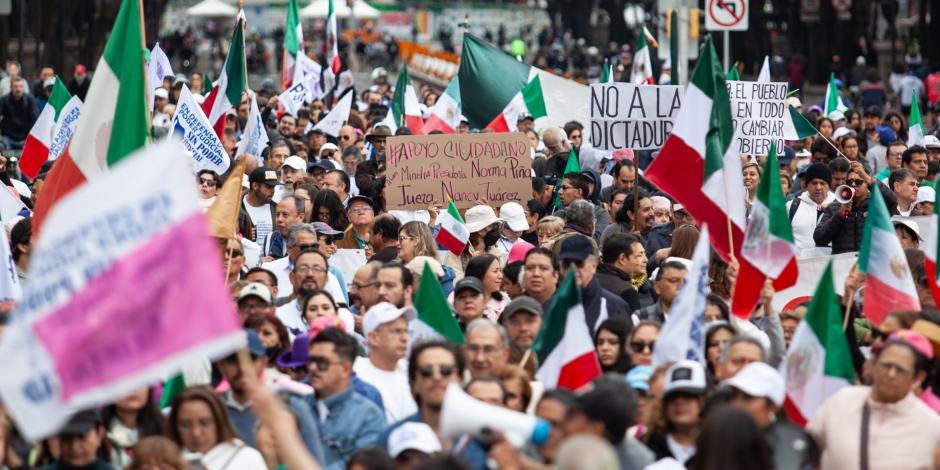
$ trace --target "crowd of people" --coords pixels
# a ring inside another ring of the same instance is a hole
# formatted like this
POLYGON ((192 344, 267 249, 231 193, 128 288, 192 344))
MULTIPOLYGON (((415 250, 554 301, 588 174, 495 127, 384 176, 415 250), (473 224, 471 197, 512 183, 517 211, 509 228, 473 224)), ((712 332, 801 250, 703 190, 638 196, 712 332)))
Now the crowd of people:
MULTIPOLYGON (((0 466, 5 469, 259 469, 324 467, 330 469, 589 469, 940 468, 940 401, 937 397, 940 327, 921 244, 928 236, 911 217, 933 214, 940 157, 936 108, 924 105, 925 145, 907 145, 908 111, 886 102, 826 114, 818 107, 788 99, 819 131, 815 137, 789 143, 779 154, 781 181, 800 259, 859 251, 872 191, 882 192, 918 288, 922 312, 893 312, 878 326, 863 318, 859 300, 849 301, 860 282, 856 270, 847 278, 844 302, 852 321, 843 333, 851 349, 856 382, 827 399, 808 423, 792 423, 785 409, 786 382, 778 368, 807 309, 806 303, 784 311, 775 310, 769 283, 749 320, 728 313, 739 264, 711 255, 705 313, 705 361, 654 362, 658 337, 680 295, 701 230, 685 207, 642 177, 653 154, 590 150, 582 121, 538 128, 532 116, 521 115, 516 125, 529 138, 532 160, 531 198, 494 206, 485 200, 460 211, 470 240, 459 255, 437 243, 443 200, 415 212, 387 207, 384 195, 387 139, 418 130, 383 125, 394 90, 385 73, 372 73, 373 83, 359 91, 347 122, 335 137, 313 127, 335 103, 319 98, 292 115, 279 108, 277 86, 268 81, 255 92, 270 143, 259 157, 234 154, 250 114, 248 93, 226 121, 222 143, 232 160, 245 160, 237 237, 221 241, 221 261, 246 338, 247 349, 221 359, 188 364, 179 376, 184 388, 175 390, 173 378, 136 391, 112 403, 76 413, 57 435, 36 443, 24 440, 7 414, 0 411, 0 466), (538 360, 532 349, 563 279, 570 274, 578 285, 586 323, 603 374, 582 390, 548 389, 537 380, 538 360), (498 428, 446 438, 441 427, 445 392, 453 383, 481 402, 540 417, 552 426, 546 443, 514 446, 498 428), (417 339, 414 327, 418 287, 431 272, 462 332, 465 342, 417 339), (366 260, 349 272, 336 261, 348 250, 363 250, 366 260), (579 158, 580 172, 566 172, 570 158, 579 158)), ((6 149, 19 149, 50 93, 55 70, 43 67, 32 87, 10 66, 0 85, 0 137, 6 149)), ((168 78, 154 96, 154 138, 166 135, 182 86, 204 91, 205 76, 194 73, 168 78)), ((4 221, 19 278, 28 284, 32 231, 29 216, 4 221)), ((32 208, 53 161, 32 182, 10 169, 0 179, 32 208)), ((210 208, 229 176, 202 169, 194 178, 205 208, 210 208)), ((742 156, 747 208, 754 203, 765 156, 742 156)), ((427 113, 441 92, 422 86, 418 97, 427 113)), ((87 93, 86 69, 75 67, 75 94, 87 93)), ((463 119, 458 133, 482 132, 463 119)))

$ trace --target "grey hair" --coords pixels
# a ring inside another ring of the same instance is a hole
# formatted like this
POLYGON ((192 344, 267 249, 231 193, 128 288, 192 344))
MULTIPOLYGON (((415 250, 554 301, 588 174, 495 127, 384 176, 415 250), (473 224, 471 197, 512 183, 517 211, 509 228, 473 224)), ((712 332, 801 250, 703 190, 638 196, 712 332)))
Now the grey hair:
POLYGON ((578 435, 565 440, 560 445, 557 452, 556 467, 560 470, 590 469, 595 470, 615 470, 620 468, 616 452, 610 443, 600 437, 587 435, 578 435))
POLYGON ((478 330, 493 329, 497 330, 504 348, 508 348, 510 345, 510 341, 507 333, 504 327, 493 321, 485 317, 481 317, 470 322, 466 327, 465 336, 469 337, 471 333, 478 330))
POLYGON ((596 221, 595 212, 594 214, 595 206, 590 202, 583 199, 579 199, 572 202, 566 210, 565 215, 566 221, 577 226, 586 229, 593 228, 596 221))
POLYGON ((760 341, 752 337, 739 334, 731 338, 722 350, 720 354, 719 362, 723 364, 727 362, 730 349, 735 345, 741 343, 748 343, 757 346, 761 353, 761 359, 762 361, 766 360, 766 353, 763 346, 760 341))
POLYGON ((298 197, 292 193, 287 195, 282 198, 282 201, 288 199, 292 199, 294 203, 296 210, 298 214, 305 214, 305 202, 304 198, 298 197))
POLYGON ((313 225, 308 223, 299 223, 290 226, 288 232, 287 245, 290 247, 295 247, 297 244, 296 240, 298 235, 302 233, 308 233, 314 235, 316 238, 316 231, 313 225))

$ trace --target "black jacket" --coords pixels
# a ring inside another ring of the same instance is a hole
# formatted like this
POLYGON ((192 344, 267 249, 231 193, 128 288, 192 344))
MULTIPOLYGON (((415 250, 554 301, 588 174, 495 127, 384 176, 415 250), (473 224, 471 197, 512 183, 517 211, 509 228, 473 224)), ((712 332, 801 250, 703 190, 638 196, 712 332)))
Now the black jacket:
POLYGON ((16 141, 24 141, 29 133, 33 125, 38 118, 39 114, 38 106, 34 98, 27 94, 23 96, 18 100, 13 97, 12 92, 0 98, 0 133, 9 138, 16 141))
POLYGON ((546 178, 558 178, 559 180, 563 178, 564 170, 567 164, 567 160, 570 152, 566 151, 552 155, 548 160, 546 175, 546 178))
POLYGON ((612 265, 608 264, 602 264, 597 267, 596 277, 604 289, 620 296, 627 304, 631 312, 641 307, 638 293, 630 282, 630 278, 626 273, 612 265))
POLYGON ((582 301, 585 311, 585 318, 592 337, 595 335, 595 327, 599 324, 598 320, 601 312, 601 299, 605 299, 608 318, 625 317, 629 314, 627 303, 621 297, 602 288, 596 274, 595 277, 582 291, 582 301))
MULTIPOLYGON (((831 203, 817 224, 814 234, 816 246, 828 246, 831 242, 832 254, 836 254, 855 251, 859 250, 864 231, 865 221, 868 215, 868 207, 871 197, 859 203, 853 203, 852 209, 846 217, 841 214, 841 205, 837 202, 831 203)), ((877 189, 880 190, 889 214, 893 213, 896 208, 896 200, 893 194, 884 194, 890 192, 885 185, 878 183, 877 189)))

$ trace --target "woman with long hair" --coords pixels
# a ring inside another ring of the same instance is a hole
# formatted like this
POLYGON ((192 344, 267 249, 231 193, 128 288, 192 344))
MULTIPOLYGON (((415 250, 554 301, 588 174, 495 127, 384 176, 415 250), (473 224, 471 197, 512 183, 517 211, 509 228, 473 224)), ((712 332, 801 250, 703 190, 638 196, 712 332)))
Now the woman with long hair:
POLYGON ((594 338, 595 349, 603 372, 614 372, 624 374, 631 368, 630 356, 626 353, 628 334, 628 319, 619 317, 606 319, 597 329, 594 338))
POLYGON ((166 436, 183 449, 183 458, 193 466, 209 470, 238 469, 267 469, 265 460, 259 452, 239 439, 237 433, 229 419, 227 410, 220 397, 209 386, 197 386, 184 389, 173 402, 166 429, 166 436))
POLYGON ((509 295, 501 291, 503 279, 503 273, 501 267, 499 258, 493 255, 487 254, 475 256, 469 260, 465 270, 465 276, 470 277, 474 277, 480 280, 484 288, 484 294, 487 300, 486 307, 483 314, 488 318, 494 321, 498 321, 503 309, 509 302, 509 295))
POLYGON ((633 365, 652 365, 654 346, 661 329, 661 324, 652 320, 643 320, 633 328, 624 347, 627 348, 630 361, 633 365))
POLYGON ((349 220, 341 201, 336 193, 330 190, 319 190, 313 199, 313 204, 312 217, 314 222, 322 222, 327 224, 335 230, 344 231, 349 224, 349 220))
POLYGON ((278 317, 261 313, 257 313, 249 316, 245 321, 243 327, 255 330, 258 334, 265 349, 269 365, 273 365, 280 354, 290 349, 291 343, 289 332, 278 317))
POLYGON ((718 405, 716 409, 710 411, 705 418, 695 444, 695 456, 688 462, 687 469, 692 470, 760 470, 773 468, 772 452, 763 433, 751 416, 745 411, 729 405, 718 405))
POLYGON ((151 436, 141 440, 133 449, 133 461, 124 470, 188 470, 192 467, 182 458, 180 447, 175 443, 169 439, 163 436, 151 436))
POLYGON ((693 225, 685 224, 678 227, 673 231, 672 242, 667 258, 674 257, 691 260, 694 250, 699 238, 699 229, 693 225))
POLYGON ((705 337, 705 349, 707 370, 710 378, 714 378, 719 364, 720 356, 721 352, 729 341, 736 335, 737 331, 731 324, 719 323, 708 328, 705 337))
POLYGON ((301 313, 307 326, 313 324, 318 317, 335 316, 341 319, 344 325, 344 331, 351 334, 354 330, 355 324, 355 319, 352 314, 348 309, 339 307, 330 293, 322 289, 315 289, 303 300, 301 313))
POLYGON ((165 420, 156 403, 151 388, 142 388, 128 394, 102 409, 101 415, 103 424, 106 428, 106 435, 111 444, 111 463, 119 467, 124 467, 131 462, 133 448, 141 438, 162 434, 165 420))
POLYGON ((665 377, 666 383, 662 399, 656 402, 651 412, 652 418, 649 431, 645 437, 646 444, 654 453, 657 460, 669 457, 673 458, 684 464, 695 454, 701 421, 701 415, 704 408, 705 385, 704 380, 697 381, 693 377, 704 375, 701 364, 695 361, 685 360, 676 363, 667 371, 665 377))

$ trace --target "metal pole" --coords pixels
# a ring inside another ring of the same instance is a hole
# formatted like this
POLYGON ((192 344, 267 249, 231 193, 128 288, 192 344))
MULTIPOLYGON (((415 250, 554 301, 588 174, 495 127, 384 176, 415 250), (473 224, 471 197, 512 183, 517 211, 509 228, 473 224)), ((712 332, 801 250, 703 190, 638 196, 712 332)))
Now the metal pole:
POLYGON ((726 29, 723 33, 723 68, 726 72, 729 68, 730 33, 726 29))

